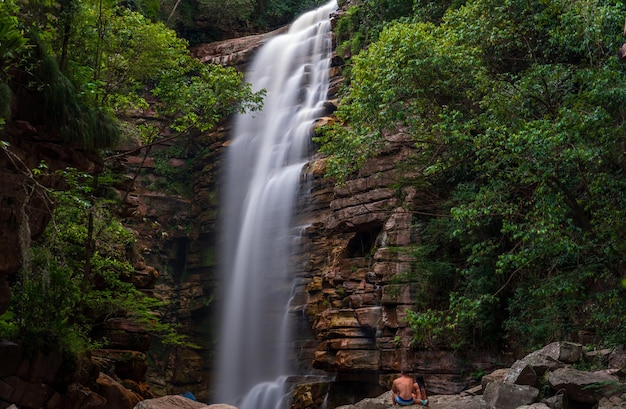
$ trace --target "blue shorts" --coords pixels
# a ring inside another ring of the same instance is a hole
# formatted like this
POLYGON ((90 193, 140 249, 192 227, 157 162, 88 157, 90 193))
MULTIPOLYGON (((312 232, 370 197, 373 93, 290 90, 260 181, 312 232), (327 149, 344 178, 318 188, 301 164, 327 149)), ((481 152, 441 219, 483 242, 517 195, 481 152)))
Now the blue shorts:
POLYGON ((407 406, 415 404, 415 401, 411 398, 407 400, 404 399, 399 396, 397 396, 396 399, 396 403, 402 406, 407 406))

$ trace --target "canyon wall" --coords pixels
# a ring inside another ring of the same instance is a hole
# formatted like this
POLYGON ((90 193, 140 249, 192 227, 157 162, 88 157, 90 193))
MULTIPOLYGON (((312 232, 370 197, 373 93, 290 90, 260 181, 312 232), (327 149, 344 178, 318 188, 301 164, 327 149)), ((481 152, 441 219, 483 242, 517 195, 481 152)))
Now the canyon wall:
MULTIPOLYGON (((415 303, 416 288, 421 280, 419 268, 410 249, 420 243, 419 223, 413 209, 428 200, 417 187, 396 188, 401 180, 411 176, 400 165, 414 153, 414 145, 409 138, 400 134, 390 134, 382 154, 367 162, 360 172, 339 186, 325 177, 325 159, 318 155, 303 172, 301 198, 295 224, 302 227, 300 251, 295 260, 297 291, 292 310, 299 322, 298 359, 302 368, 310 367, 334 375, 336 380, 330 387, 335 404, 350 402, 386 389, 403 366, 424 374, 432 394, 454 394, 479 383, 476 374, 491 371, 509 359, 489 351, 473 351, 462 356, 449 351, 418 351, 411 347, 412 332, 405 319, 406 313, 415 303)), ((251 46, 250 40, 234 39, 207 47, 198 47, 193 53, 203 61, 232 63, 241 68, 250 54, 241 50, 251 46)), ((342 78, 343 59, 335 54, 331 69, 331 87, 327 104, 328 117, 320 118, 317 126, 332 122, 342 78)))

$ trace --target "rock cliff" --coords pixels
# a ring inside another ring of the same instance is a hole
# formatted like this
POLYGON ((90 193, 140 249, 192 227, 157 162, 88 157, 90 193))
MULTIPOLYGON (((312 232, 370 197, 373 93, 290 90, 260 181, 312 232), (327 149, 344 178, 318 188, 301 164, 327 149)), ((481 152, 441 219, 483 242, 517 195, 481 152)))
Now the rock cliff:
POLYGON ((406 313, 415 303, 415 287, 419 281, 419 271, 409 249, 421 240, 412 209, 425 199, 416 188, 397 189, 393 187, 407 174, 396 166, 413 153, 412 142, 396 135, 390 135, 385 150, 343 185, 339 186, 324 178, 325 160, 321 157, 312 162, 303 178, 308 181, 302 196, 307 198, 299 212, 299 224, 305 226, 300 255, 295 264, 302 267, 298 273, 302 278, 301 299, 306 301, 302 312, 307 317, 315 339, 308 354, 313 367, 337 375, 330 394, 339 402, 353 401, 377 390, 385 390, 391 376, 407 366, 426 375, 433 394, 455 394, 475 384, 472 373, 492 370, 508 359, 490 351, 474 351, 461 357, 449 351, 416 351, 411 346, 412 333, 405 319, 406 313), (415 278, 407 280, 409 273, 415 278))
MULTIPOLYGON (((297 292, 291 309, 298 324, 297 359, 302 369, 335 376, 335 380, 330 386, 331 404, 347 403, 386 390, 389 380, 403 366, 409 366, 427 376, 432 394, 454 394, 479 383, 471 374, 488 372, 512 359, 490 351, 473 351, 461 357, 449 351, 416 351, 410 345, 413 334, 405 321, 405 310, 414 304, 416 281, 405 279, 409 273, 419 281, 419 272, 409 249, 420 241, 414 209, 428 199, 416 188, 395 189, 398 181, 407 177, 406 170, 398 166, 414 153, 413 142, 398 134, 388 136, 385 150, 342 186, 324 177, 325 159, 319 155, 305 168, 296 224, 303 227, 299 253, 295 257, 297 292)), ((194 195, 188 216, 201 221, 188 236, 181 235, 178 250, 179 261, 196 279, 187 284, 201 295, 196 300, 206 299, 214 288, 212 266, 195 265, 215 243, 215 192, 219 192, 218 176, 220 155, 228 137, 228 128, 223 133, 215 136, 210 154, 194 172, 194 195)), ((269 34, 226 41, 194 48, 193 54, 202 61, 235 66, 242 70, 260 45, 281 30, 269 34)), ((195 385, 191 382, 179 384, 192 389, 209 384, 207 369, 201 355, 193 350, 171 354, 171 368, 176 368, 175 362, 191 362, 191 367, 186 369, 189 378, 202 380, 195 385)), ((326 106, 328 116, 320 119, 318 125, 332 121, 342 79, 342 57, 336 56, 332 59, 330 92, 326 106)), ((173 279, 166 279, 158 292, 179 298, 181 305, 194 305, 189 292, 176 292, 173 279)), ((187 316, 172 313, 196 329, 210 308, 190 308, 187 316), (194 317, 200 321, 193 325, 194 317)), ((311 407, 328 388, 316 387, 303 393, 311 395, 311 407)), ((165 391, 177 390, 170 381, 160 375, 166 372, 157 370, 165 391)), ((157 220, 172 211, 160 209, 147 218, 157 220)), ((177 267, 164 259, 151 261, 156 265, 177 267)), ((162 241, 171 244, 175 238, 170 236, 162 241)))

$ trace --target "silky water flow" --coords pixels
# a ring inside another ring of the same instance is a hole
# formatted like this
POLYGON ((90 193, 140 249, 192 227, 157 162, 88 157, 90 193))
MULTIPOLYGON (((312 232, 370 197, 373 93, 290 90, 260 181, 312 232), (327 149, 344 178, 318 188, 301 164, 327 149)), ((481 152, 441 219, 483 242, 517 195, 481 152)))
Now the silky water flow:
POLYGON ((267 90, 262 110, 239 115, 235 120, 233 139, 226 156, 226 187, 223 222, 223 278, 226 284, 219 343, 215 393, 215 401, 235 405, 240 409, 280 409, 286 406, 286 381, 296 370, 291 353, 292 346, 288 312, 294 278, 291 266, 291 257, 297 229, 292 224, 292 216, 304 166, 309 158, 313 122, 322 114, 329 84, 330 55, 332 48, 330 16, 337 6, 333 1, 298 18, 286 33, 273 38, 260 49, 246 75, 254 90, 267 90))

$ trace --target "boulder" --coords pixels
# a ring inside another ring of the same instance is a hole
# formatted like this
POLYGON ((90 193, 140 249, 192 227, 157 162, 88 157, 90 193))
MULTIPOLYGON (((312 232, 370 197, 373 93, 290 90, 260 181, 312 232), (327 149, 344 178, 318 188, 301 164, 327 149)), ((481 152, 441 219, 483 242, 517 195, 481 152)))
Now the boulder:
POLYGON ((49 399, 53 396, 54 392, 53 388, 39 381, 35 382, 30 382, 22 379, 16 376, 9 376, 0 380, 0 401, 13 402, 21 407, 36 408, 45 407, 49 399))
POLYGON ((20 365, 17 369, 16 375, 22 379, 30 381, 34 383, 41 383, 51 385, 55 383, 57 374, 64 362, 63 352, 59 343, 55 341, 51 341, 46 344, 45 348, 39 350, 32 356, 26 357, 22 353, 20 365))
POLYGON ((609 368, 619 369, 621 372, 626 373, 626 352, 624 347, 625 346, 621 345, 616 347, 612 350, 608 356, 609 368))
POLYGON ((429 407, 432 409, 485 409, 486 405, 481 396, 469 396, 447 395, 437 395, 429 398, 429 407))
MULTIPOLYGON (((429 409, 486 409, 485 403, 480 396, 437 395, 429 396, 429 409)), ((400 407, 392 404, 392 393, 389 391, 377 397, 373 398, 368 398, 354 404, 341 406, 335 409, 396 409, 400 407)), ((424 408, 425 407, 417 404, 408 406, 405 408, 416 409, 424 408)))
POLYGON ((593 350, 589 351, 584 351, 583 356, 583 360, 586 362, 603 366, 606 366, 614 350, 606 348, 608 349, 593 350))
POLYGON ((500 368, 502 369, 497 369, 491 373, 483 376, 481 379, 481 384, 483 394, 486 387, 489 383, 494 382, 503 382, 509 371, 509 368, 500 368))
POLYGON ((83 385, 76 383, 71 383, 65 395, 55 394, 48 402, 48 409, 72 409, 95 408, 102 408, 107 403, 106 399, 83 385))
POLYGON ((553 409, 567 409, 568 407, 568 401, 566 396, 561 393, 557 393, 556 395, 545 398, 541 400, 541 403, 545 403, 548 406, 553 409))
POLYGON ((583 357, 583 347, 581 344, 570 342, 559 342, 559 355, 557 359, 561 362, 568 364, 572 364, 580 361, 583 357))
POLYGON ((92 351, 92 356, 101 364, 101 371, 106 373, 107 367, 113 367, 114 373, 116 377, 122 380, 130 379, 136 382, 140 382, 145 379, 145 375, 147 371, 147 366, 146 355, 141 352, 130 350, 100 349, 92 351))
POLYGON ((22 357, 22 351, 21 347, 17 344, 12 342, 6 341, 2 341, 0 344, 0 362, 2 362, 2 365, 0 365, 0 378, 16 373, 21 361, 22 357))
POLYGON ((133 409, 236 409, 236 407, 224 404, 219 404, 207 405, 179 395, 167 395, 167 396, 141 401, 135 405, 133 409))
POLYGON ((491 382, 486 387, 483 396, 487 408, 492 409, 515 409, 521 406, 535 403, 539 395, 539 390, 531 386, 513 384, 498 382, 491 382))
POLYGON ((626 395, 620 396, 615 396, 608 398, 603 398, 599 401, 597 409, 626 409, 626 395))
POLYGON ((143 399, 137 394, 127 389, 112 378, 106 375, 101 373, 97 380, 97 387, 99 395, 100 395, 106 399, 106 403, 98 409, 131 409, 143 399))
POLYGON ((605 372, 591 372, 581 371, 570 367, 557 369, 548 374, 548 383, 553 390, 560 391, 566 395, 569 400, 586 403, 595 403, 604 397, 612 396, 618 393, 618 378, 605 372))
MULTIPOLYGON (((504 383, 533 386, 537 386, 539 378, 544 375, 546 371, 566 366, 559 359, 563 356, 567 360, 572 362, 574 352, 570 351, 569 346, 562 354, 562 343, 554 342, 537 351, 531 353, 514 363, 504 379, 504 383)), ((583 355, 581 346, 579 358, 583 355)))

